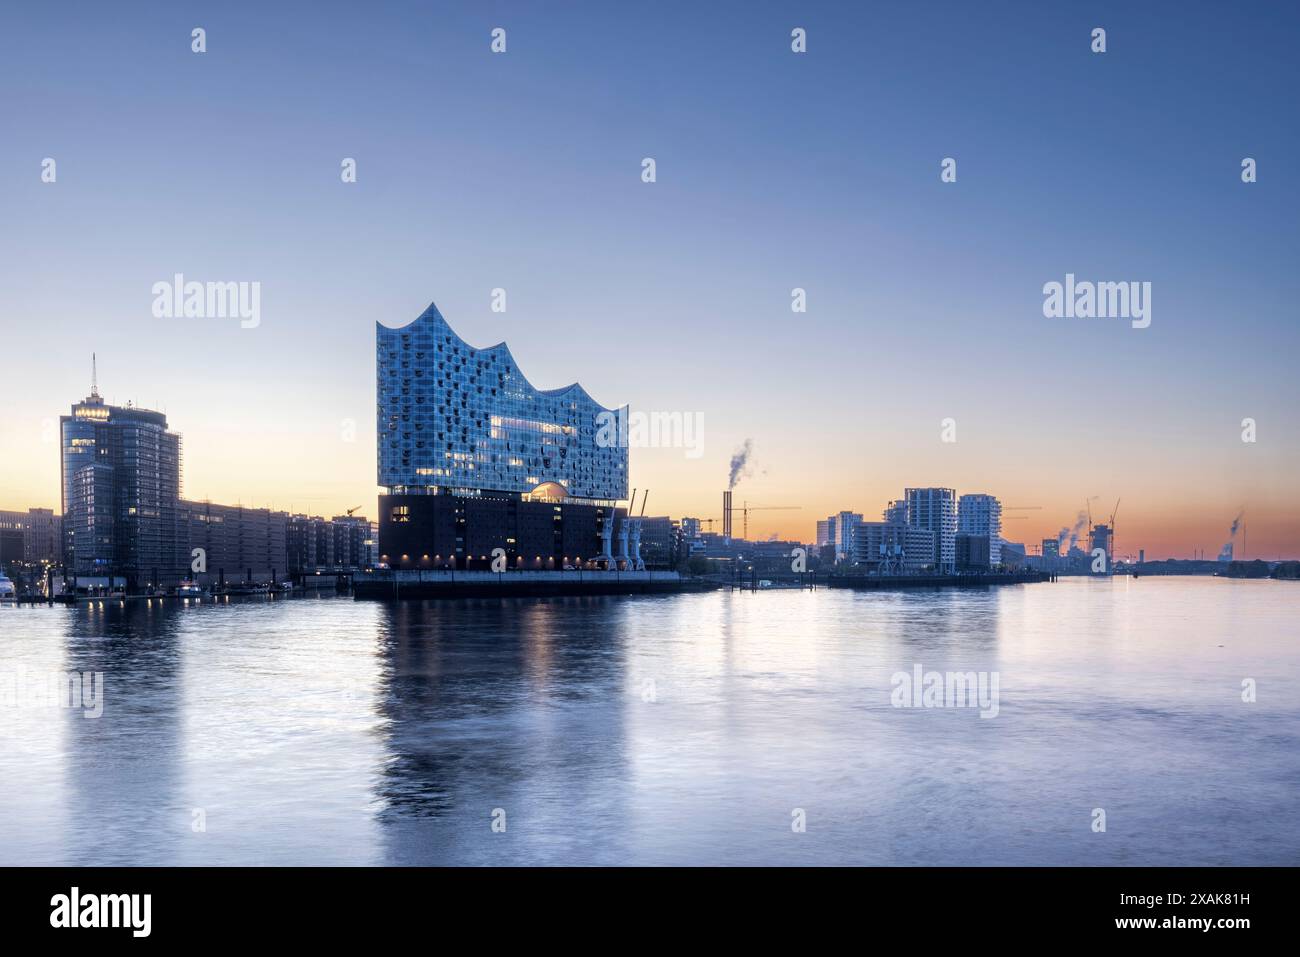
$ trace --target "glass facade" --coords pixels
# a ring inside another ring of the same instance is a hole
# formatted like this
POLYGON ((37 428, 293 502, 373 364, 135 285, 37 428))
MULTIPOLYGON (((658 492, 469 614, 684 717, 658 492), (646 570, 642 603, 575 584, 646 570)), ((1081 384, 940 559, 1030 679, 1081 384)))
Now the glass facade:
POLYGON ((180 437, 169 431, 163 414, 139 408, 106 405, 95 392, 61 419, 62 483, 66 567, 76 575, 123 575, 133 584, 174 563, 176 507, 180 492, 180 437))
POLYGON ((617 414, 595 402, 577 383, 561 389, 544 391, 534 388, 518 368, 505 342, 479 350, 459 338, 432 304, 416 321, 395 329, 376 324, 378 483, 396 494, 452 493, 466 496, 488 491, 527 494, 546 482, 558 485, 572 498, 610 502, 627 497, 628 453, 626 446, 597 444, 601 413, 617 414))

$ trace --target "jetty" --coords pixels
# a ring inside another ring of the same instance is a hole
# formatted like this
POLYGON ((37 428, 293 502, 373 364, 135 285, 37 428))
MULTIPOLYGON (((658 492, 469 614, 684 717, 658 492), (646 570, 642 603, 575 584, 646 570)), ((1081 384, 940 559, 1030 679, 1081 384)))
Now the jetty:
POLYGON ((585 570, 544 571, 518 570, 495 572, 483 570, 405 569, 366 569, 353 578, 353 592, 356 599, 430 599, 480 597, 522 597, 661 594, 704 591, 717 586, 696 579, 684 578, 676 571, 619 571, 585 570))
POLYGON ((1056 580, 1056 575, 1048 572, 1023 570, 1011 572, 978 572, 947 575, 932 574, 904 575, 879 575, 857 574, 832 575, 826 580, 827 587, 858 590, 880 590, 942 588, 969 588, 1047 582, 1056 580))

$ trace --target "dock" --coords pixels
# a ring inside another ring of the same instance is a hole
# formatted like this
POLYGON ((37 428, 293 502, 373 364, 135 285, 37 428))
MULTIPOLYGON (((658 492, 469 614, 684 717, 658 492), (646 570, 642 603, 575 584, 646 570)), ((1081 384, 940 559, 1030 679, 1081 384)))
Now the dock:
POLYGON ((1031 571, 1012 572, 983 572, 949 575, 831 575, 827 581, 827 587, 858 590, 884 590, 930 588, 966 588, 1048 582, 1057 580, 1054 573, 1031 571))
POLYGON ((684 577, 675 571, 609 571, 587 570, 547 571, 513 570, 508 572, 435 570, 396 570, 376 569, 360 572, 353 580, 354 596, 358 599, 440 599, 478 597, 530 597, 608 595, 669 594, 708 590, 714 586, 684 577))

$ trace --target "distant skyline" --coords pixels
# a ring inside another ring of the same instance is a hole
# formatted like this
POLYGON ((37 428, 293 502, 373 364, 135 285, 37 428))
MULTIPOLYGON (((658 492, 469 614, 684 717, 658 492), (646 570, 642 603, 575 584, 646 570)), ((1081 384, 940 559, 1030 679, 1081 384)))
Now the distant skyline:
POLYGON ((402 326, 435 301, 456 332, 478 347, 506 340, 524 373, 542 389, 580 381, 600 404, 702 415, 703 455, 633 448, 631 486, 651 490, 648 513, 718 517, 733 452, 752 441, 751 471, 735 488, 735 502, 802 508, 750 514, 750 535, 812 540, 816 521, 844 508, 873 518, 908 485, 994 493, 1008 506, 1042 506, 1004 524, 1004 537, 1030 546, 1072 524, 1089 499, 1104 516, 1122 495, 1116 553, 1214 557, 1244 507, 1247 558, 1300 555, 1300 425, 1294 420, 1299 199, 1286 163, 1300 145, 1292 116, 1300 12, 1190 4, 1072 6, 928 4, 885 10, 773 4, 662 5, 655 16, 594 5, 382 6, 361 19, 345 4, 181 8, 156 2, 126 25, 109 7, 65 12, 27 5, 0 11, 0 81, 6 91, 6 144, 0 152, 0 269, 6 414, 0 418, 0 508, 59 507, 57 419, 89 392, 92 351, 106 401, 160 409, 183 437, 185 497, 330 515, 376 509, 374 322, 402 326), (1070 273, 1087 280, 1151 282, 1152 324, 1043 317, 1043 286, 1070 273), (261 321, 155 318, 151 287, 180 273, 200 281, 261 283, 261 321), (1092 27, 1107 28, 1108 52, 1089 52, 1092 27), (508 52, 491 54, 489 30, 507 29, 508 52), (808 30, 808 53, 790 52, 792 27, 808 30), (1258 160, 1258 183, 1240 182, 1242 157, 1258 160), (957 183, 939 182, 942 158, 958 160, 957 183), (207 30, 207 53, 191 53, 190 30, 207 30), (342 159, 356 158, 357 183, 340 182, 342 159), (807 313, 790 312, 794 287, 807 290, 807 313), (657 182, 641 182, 642 158, 656 159, 657 182), (57 160, 57 182, 40 181, 44 158, 57 160), (956 419, 956 443, 940 441, 943 419, 956 419), (1245 417, 1257 421, 1257 442, 1240 441, 1245 417), (491 311, 496 288, 507 290, 507 311, 491 311))

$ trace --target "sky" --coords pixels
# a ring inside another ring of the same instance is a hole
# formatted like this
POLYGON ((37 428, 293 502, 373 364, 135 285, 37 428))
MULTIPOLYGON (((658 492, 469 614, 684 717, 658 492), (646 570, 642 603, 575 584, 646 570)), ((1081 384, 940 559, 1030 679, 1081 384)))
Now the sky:
POLYGON ((650 491, 647 513, 719 518, 731 455, 749 439, 753 450, 735 502, 799 508, 751 513, 750 536, 812 540, 815 520, 845 508, 873 517, 908 485, 995 493, 1010 507, 1004 537, 1033 545, 1091 508, 1107 515, 1122 496, 1115 549, 1152 558, 1219 550, 1235 514, 1246 509, 1246 557, 1300 556, 1299 427, 1295 419, 1300 206, 1294 174, 1300 14, 1293 5, 1169 3, 666 3, 206 4, 7 4, 0 13, 0 363, 7 414, 0 416, 0 508, 59 507, 57 417, 88 392, 93 351, 105 399, 162 409, 183 439, 185 496, 322 514, 376 514, 374 322, 400 326, 432 303, 475 346, 507 341, 523 372, 541 389, 580 381, 600 403, 701 417, 702 455, 679 448, 632 449, 632 485, 650 491), (191 281, 260 282, 260 322, 154 316, 152 285, 180 273, 191 281), (1043 316, 1043 285, 1078 280, 1151 282, 1151 323, 1043 316), (1257 160, 1257 183, 1241 182, 1242 158, 1257 160), (806 29, 807 53, 791 52, 793 28, 806 29), (956 159, 956 182, 941 182, 941 160, 956 159), (792 312, 792 289, 806 289, 807 312, 792 312), (191 52, 193 28, 206 30, 206 53, 191 52), (1093 28, 1106 29, 1106 52, 1091 52, 1093 28), (356 183, 341 181, 343 158, 356 160, 356 183), (490 50, 495 27, 506 30, 506 52, 490 50), (492 290, 506 289, 506 312, 492 311, 492 290), (1256 442, 1242 442, 1244 418, 1255 419, 1256 442), (44 159, 55 159, 56 181, 42 182, 44 159), (641 180, 645 157, 655 159, 655 182, 641 180))

